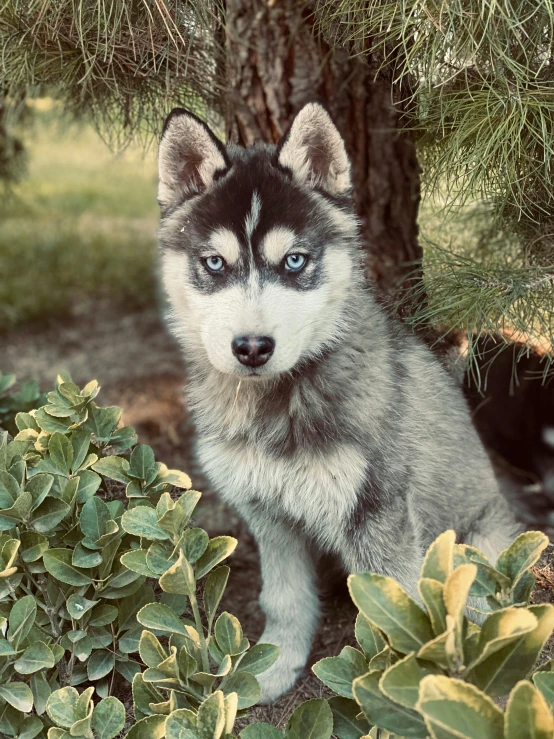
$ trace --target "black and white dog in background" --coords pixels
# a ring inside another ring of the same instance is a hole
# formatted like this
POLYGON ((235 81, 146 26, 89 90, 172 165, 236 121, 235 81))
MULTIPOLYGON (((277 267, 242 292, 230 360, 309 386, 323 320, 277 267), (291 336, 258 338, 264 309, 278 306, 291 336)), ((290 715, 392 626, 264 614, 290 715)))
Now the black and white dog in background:
POLYGON ((261 676, 264 702, 271 702, 290 689, 306 664, 319 613, 315 566, 321 554, 333 554, 347 572, 369 570, 395 577, 414 598, 424 550, 438 534, 452 527, 460 540, 479 548, 493 561, 518 531, 499 489, 487 456, 475 432, 462 394, 428 349, 379 307, 360 270, 357 224, 352 202, 350 164, 341 137, 323 106, 308 104, 299 113, 279 146, 225 147, 200 120, 180 108, 173 111, 166 122, 159 153, 160 240, 165 285, 172 305, 171 324, 184 349, 189 373, 187 397, 197 428, 197 452, 204 471, 222 497, 244 516, 260 547, 263 581, 261 604, 268 620, 261 641, 278 645, 282 653, 273 668, 261 676))

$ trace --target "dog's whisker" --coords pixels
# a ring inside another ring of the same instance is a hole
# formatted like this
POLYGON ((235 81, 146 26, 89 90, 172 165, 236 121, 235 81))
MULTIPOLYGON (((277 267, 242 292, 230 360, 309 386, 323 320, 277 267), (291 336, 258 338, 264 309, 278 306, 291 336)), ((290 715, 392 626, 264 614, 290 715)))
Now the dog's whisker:
POLYGON ((318 318, 311 321, 305 323, 300 326, 297 330, 294 335, 296 335, 302 331, 306 328, 316 325, 322 324, 329 321, 328 317, 324 319, 318 318))
POLYGON ((234 399, 230 410, 228 414, 223 423, 222 429, 224 429, 230 421, 233 412, 237 403, 238 397, 242 382, 242 379, 239 379, 235 392, 234 399))

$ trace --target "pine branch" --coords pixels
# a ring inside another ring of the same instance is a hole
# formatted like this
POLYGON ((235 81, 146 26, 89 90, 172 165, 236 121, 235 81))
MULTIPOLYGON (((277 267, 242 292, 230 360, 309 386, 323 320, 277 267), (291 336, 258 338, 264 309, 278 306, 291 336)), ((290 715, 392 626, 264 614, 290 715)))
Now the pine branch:
POLYGON ((5 0, 0 6, 0 37, 2 41, 2 64, 0 68, 0 89, 5 88, 7 101, 27 93, 55 95, 71 114, 89 116, 110 144, 121 147, 135 137, 146 140, 159 132, 166 112, 172 105, 185 105, 195 110, 217 107, 222 85, 216 74, 218 57, 224 51, 218 44, 216 31, 221 21, 219 0, 204 2, 161 0, 127 3, 120 0, 76 0, 70 3, 60 0, 5 0))
MULTIPOLYGON (((487 255, 485 259, 479 259, 475 254, 467 255, 457 254, 435 243, 427 242, 424 249, 424 283, 415 286, 405 299, 414 301, 418 307, 413 315, 406 320, 413 326, 444 325, 450 329, 461 329, 471 336, 479 336, 486 333, 505 338, 505 346, 512 342, 535 347, 544 357, 544 378, 554 371, 554 261, 548 266, 525 266, 514 261, 502 261, 497 253, 487 255)), ((469 352, 470 363, 476 358, 472 353, 474 347, 470 341, 469 352)))
POLYGON ((411 126, 419 132, 425 182, 430 189, 447 186, 451 201, 484 198, 494 202, 499 221, 508 208, 517 209, 518 217, 542 221, 551 220, 554 212, 552 165, 554 150, 554 5, 551 0, 452 0, 444 3, 431 0, 319 0, 314 15, 319 28, 333 45, 346 45, 355 53, 369 53, 378 72, 385 66, 392 66, 397 86, 405 79, 410 79, 414 102, 411 126))

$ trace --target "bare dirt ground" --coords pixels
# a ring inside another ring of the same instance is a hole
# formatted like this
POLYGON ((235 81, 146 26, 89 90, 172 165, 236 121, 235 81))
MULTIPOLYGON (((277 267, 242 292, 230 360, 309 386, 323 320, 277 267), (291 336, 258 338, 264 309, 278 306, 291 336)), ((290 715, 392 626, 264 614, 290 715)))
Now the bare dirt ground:
MULTIPOLYGON (((206 529, 211 536, 224 533, 238 538, 239 545, 230 562, 232 569, 229 585, 222 607, 238 616, 248 638, 255 643, 263 630, 263 617, 257 603, 260 586, 259 562, 255 544, 244 525, 234 512, 225 507, 210 488, 194 461, 192 449, 192 430, 182 391, 185 381, 184 367, 178 347, 167 331, 156 308, 122 316, 98 307, 93 311, 89 308, 66 322, 52 324, 48 330, 28 331, 0 339, 0 371, 16 373, 19 381, 37 378, 43 390, 52 387, 57 373, 62 369, 69 370, 78 385, 96 378, 103 388, 98 401, 103 405, 120 405, 124 410, 123 421, 137 430, 140 442, 152 445, 158 460, 190 473, 194 487, 203 493, 194 523, 206 529)), ((354 643, 353 628, 356 611, 345 589, 325 596, 323 620, 311 655, 310 664, 325 656, 337 654, 344 645, 354 643)), ((283 727, 293 707, 307 698, 325 695, 327 691, 308 669, 296 688, 271 707, 257 707, 248 720, 262 720, 283 727)), ((554 547, 550 547, 536 569, 537 579, 535 602, 554 602, 554 547)), ((550 640, 542 659, 554 657, 554 641, 550 640)))

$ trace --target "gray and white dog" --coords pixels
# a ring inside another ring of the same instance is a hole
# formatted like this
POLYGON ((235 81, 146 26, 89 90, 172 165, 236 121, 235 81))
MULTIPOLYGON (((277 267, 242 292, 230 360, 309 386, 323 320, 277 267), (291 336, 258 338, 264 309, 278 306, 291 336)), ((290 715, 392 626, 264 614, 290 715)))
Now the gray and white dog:
POLYGON ((323 107, 309 103, 300 112, 278 146, 225 147, 200 120, 180 108, 173 111, 166 122, 159 153, 160 240, 165 285, 172 305, 172 326, 184 349, 189 372, 187 399, 197 427, 197 454, 207 476, 226 502, 234 506, 247 522, 260 548, 263 582, 261 603, 267 619, 262 641, 282 648, 278 662, 261 678, 264 702, 272 702, 292 686, 306 664, 319 615, 315 568, 321 554, 334 555, 346 572, 369 570, 395 577, 414 598, 424 550, 439 533, 453 527, 461 540, 482 549, 493 561, 517 531, 485 452, 475 432, 462 394, 428 349, 379 306, 361 271, 357 223, 352 201, 350 165, 341 136, 323 107))

